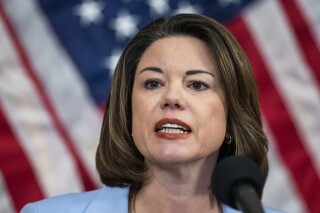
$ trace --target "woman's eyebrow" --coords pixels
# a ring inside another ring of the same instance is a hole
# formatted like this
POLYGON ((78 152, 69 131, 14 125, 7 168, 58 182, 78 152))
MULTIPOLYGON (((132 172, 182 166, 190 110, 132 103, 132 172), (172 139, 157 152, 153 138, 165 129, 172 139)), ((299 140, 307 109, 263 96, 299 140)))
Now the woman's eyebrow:
POLYGON ((147 67, 143 69, 138 73, 141 73, 145 71, 152 71, 160 73, 162 73, 164 72, 160 69, 162 68, 154 67, 147 67))
MULTIPOLYGON (((208 74, 214 77, 215 77, 213 73, 208 71, 200 70, 188 70, 187 72, 186 70, 186 75, 190 75, 201 74, 205 73, 203 74, 208 74)), ((158 67, 147 67, 143 69, 138 73, 141 73, 147 71, 153 71, 159 73, 163 73, 162 69, 158 67)))
POLYGON ((188 70, 186 73, 186 75, 189 75, 200 74, 198 73, 202 74, 200 73, 208 74, 214 77, 215 77, 213 73, 208 71, 200 70, 188 70))

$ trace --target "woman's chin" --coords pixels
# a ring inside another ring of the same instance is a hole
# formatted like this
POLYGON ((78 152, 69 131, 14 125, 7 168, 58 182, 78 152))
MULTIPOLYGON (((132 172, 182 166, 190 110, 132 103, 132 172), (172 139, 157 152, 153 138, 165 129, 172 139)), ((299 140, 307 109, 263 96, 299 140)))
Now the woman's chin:
POLYGON ((159 164, 171 166, 185 164, 189 163, 196 160, 199 160, 199 156, 195 156, 191 153, 179 151, 177 151, 173 152, 172 150, 169 152, 161 153, 157 153, 157 155, 154 155, 152 161, 159 164))
POLYGON ((196 152, 194 147, 193 149, 175 149, 157 150, 157 152, 155 152, 150 156, 145 158, 148 162, 149 160, 151 164, 165 166, 171 167, 176 166, 181 166, 185 165, 187 166, 192 164, 197 165, 204 163, 208 161, 213 162, 215 162, 217 158, 219 152, 196 152))

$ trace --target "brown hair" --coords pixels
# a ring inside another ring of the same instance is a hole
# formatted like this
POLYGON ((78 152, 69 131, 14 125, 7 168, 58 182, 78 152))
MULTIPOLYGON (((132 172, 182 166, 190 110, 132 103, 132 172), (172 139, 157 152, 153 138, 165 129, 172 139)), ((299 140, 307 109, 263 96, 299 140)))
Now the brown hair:
POLYGON ((133 83, 137 65, 144 52, 153 42, 163 38, 174 36, 191 36, 199 39, 206 43, 214 58, 218 67, 221 83, 225 96, 228 109, 227 134, 232 135, 234 141, 229 145, 225 142, 220 149, 219 160, 231 155, 240 155, 248 157, 254 161, 260 169, 265 180, 268 172, 268 164, 266 155, 268 148, 268 143, 263 131, 258 102, 258 97, 257 90, 250 64, 244 52, 231 34, 221 25, 215 21, 205 16, 193 14, 181 14, 164 19, 159 19, 147 25, 128 43, 121 56, 116 67, 112 83, 110 96, 107 104, 102 126, 100 140, 96 155, 96 161, 98 172, 103 183, 110 186, 125 186, 129 185, 135 188, 139 188, 146 177, 145 174, 146 170, 144 162, 144 158, 137 149, 131 136, 132 122, 132 114, 131 103, 133 83))

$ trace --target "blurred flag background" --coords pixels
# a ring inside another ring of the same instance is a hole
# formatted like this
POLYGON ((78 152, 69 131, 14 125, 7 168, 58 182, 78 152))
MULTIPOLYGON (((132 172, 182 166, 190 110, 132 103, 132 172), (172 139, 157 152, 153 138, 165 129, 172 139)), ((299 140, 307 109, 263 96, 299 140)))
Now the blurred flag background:
POLYGON ((153 19, 178 13, 199 13, 212 17, 225 25, 234 35, 248 55, 252 64, 258 85, 265 129, 270 139, 270 171, 264 192, 263 203, 292 213, 320 213, 320 38, 320 1, 316 0, 171 0, 22 0, 0 0, 0 213, 18 212, 26 203, 47 197, 72 192, 77 192, 94 189, 101 186, 96 172, 94 156, 98 140, 104 106, 115 65, 123 47, 139 29, 153 19))

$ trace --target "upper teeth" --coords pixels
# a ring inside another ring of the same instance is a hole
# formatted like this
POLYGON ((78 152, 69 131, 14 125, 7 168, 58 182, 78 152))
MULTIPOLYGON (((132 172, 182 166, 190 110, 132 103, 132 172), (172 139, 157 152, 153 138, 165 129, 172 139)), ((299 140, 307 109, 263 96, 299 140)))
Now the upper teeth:
POLYGON ((184 131, 188 131, 188 130, 187 128, 182 126, 178 124, 169 123, 165 123, 164 125, 163 123, 159 129, 160 131, 164 129, 179 129, 184 131))
POLYGON ((166 123, 160 126, 162 127, 159 128, 170 128, 183 129, 185 131, 189 130, 188 129, 180 125, 176 124, 168 123, 166 123))

